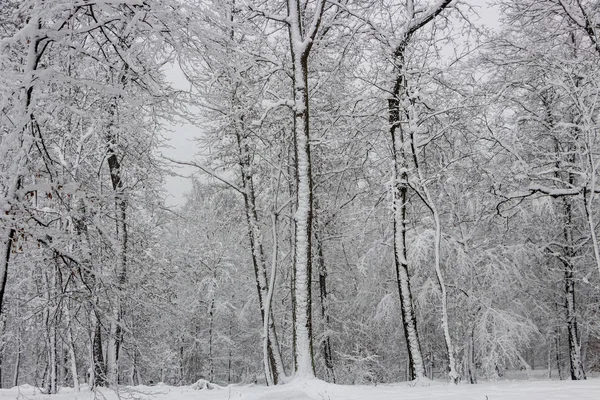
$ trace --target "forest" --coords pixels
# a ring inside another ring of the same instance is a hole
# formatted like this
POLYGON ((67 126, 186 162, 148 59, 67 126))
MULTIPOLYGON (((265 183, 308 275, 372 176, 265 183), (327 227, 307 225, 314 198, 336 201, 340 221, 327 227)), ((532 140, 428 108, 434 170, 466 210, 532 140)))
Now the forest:
POLYGON ((543 379, 584 380, 600 373, 600 3, 591 0, 171 0, 0 0, 0 388, 32 384, 44 393, 126 385, 254 384, 276 386, 301 377, 345 385, 370 385, 429 380, 474 384, 540 369, 543 379), (165 155, 176 126, 184 124, 198 130, 192 159, 165 155), (169 206, 165 183, 182 165, 195 171, 184 203, 169 206), (167 78, 175 71, 183 83, 167 78))

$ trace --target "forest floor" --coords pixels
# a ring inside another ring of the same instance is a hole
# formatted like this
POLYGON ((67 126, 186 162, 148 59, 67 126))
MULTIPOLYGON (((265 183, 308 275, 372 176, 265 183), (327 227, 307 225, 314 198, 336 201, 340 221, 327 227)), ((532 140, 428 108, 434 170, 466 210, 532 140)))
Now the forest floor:
POLYGON ((211 390, 206 389, 198 390, 190 386, 176 387, 167 385, 123 387, 117 392, 109 390, 102 390, 94 393, 86 389, 77 394, 68 388, 61 389, 59 394, 50 396, 41 394, 39 390, 29 385, 0 390, 0 400, 16 399, 89 400, 94 399, 115 400, 119 399, 130 400, 249 400, 396 400, 400 398, 404 400, 564 400, 570 399, 585 400, 598 400, 600 396, 600 379, 596 378, 585 381, 558 381, 546 380, 485 382, 475 385, 462 384, 455 386, 435 381, 417 385, 411 383, 371 386, 351 386, 335 385, 317 380, 300 380, 274 387, 267 387, 255 385, 244 386, 232 385, 211 390))

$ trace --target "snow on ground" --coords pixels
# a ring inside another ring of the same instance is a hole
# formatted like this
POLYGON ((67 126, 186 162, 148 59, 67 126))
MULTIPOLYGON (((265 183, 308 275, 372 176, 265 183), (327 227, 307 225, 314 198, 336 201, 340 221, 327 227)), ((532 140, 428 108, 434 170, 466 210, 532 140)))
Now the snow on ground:
POLYGON ((196 390, 191 387, 176 387, 164 385, 150 386, 122 387, 118 392, 104 390, 94 393, 87 390, 77 393, 68 388, 64 388, 56 395, 51 396, 40 394, 39 390, 29 385, 0 390, 0 400, 16 399, 23 400, 90 400, 94 399, 115 400, 293 400, 470 400, 593 400, 600 400, 600 379, 595 378, 587 381, 510 381, 488 382, 475 385, 462 384, 455 386, 438 382, 429 382, 419 385, 409 383, 373 386, 349 386, 333 385, 317 380, 294 381, 288 384, 269 388, 255 385, 245 386, 232 385, 218 389, 208 390, 196 390))

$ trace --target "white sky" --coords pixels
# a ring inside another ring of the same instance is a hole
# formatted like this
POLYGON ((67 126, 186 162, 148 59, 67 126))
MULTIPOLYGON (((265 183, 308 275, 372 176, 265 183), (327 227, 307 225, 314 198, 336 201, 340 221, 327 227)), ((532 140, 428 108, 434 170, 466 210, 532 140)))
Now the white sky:
MULTIPOLYGON (((170 125, 171 132, 164 133, 168 140, 168 147, 164 147, 159 150, 164 156, 173 159, 183 161, 192 161, 197 151, 197 147, 194 139, 201 135, 201 129, 190 124, 183 124, 179 125, 170 125)), ((184 202, 184 196, 191 188, 191 179, 188 177, 197 172, 193 167, 179 166, 173 166, 172 171, 183 176, 170 176, 166 178, 165 187, 167 192, 166 203, 167 206, 181 206, 184 202)), ((167 79, 174 84, 175 88, 182 90, 189 90, 189 85, 178 67, 174 67, 166 71, 167 79)))
MULTIPOLYGON (((200 129, 189 124, 170 126, 172 131, 165 134, 169 140, 168 147, 160 149, 159 152, 170 158, 183 161, 189 161, 193 160, 196 153, 196 144, 193 140, 201 135, 200 129)), ((180 167, 173 167, 173 172, 184 176, 175 176, 167 177, 165 187, 167 193, 166 204, 169 206, 179 206, 184 204, 184 194, 191 189, 191 181, 189 176, 198 172, 192 167, 180 167)), ((480 16, 480 20, 473 22, 484 24, 492 28, 498 26, 498 14, 496 10, 488 4, 488 0, 467 0, 466 3, 473 5, 480 16)), ((175 67, 167 71, 167 77, 178 89, 185 90, 189 87, 182 73, 175 67)))

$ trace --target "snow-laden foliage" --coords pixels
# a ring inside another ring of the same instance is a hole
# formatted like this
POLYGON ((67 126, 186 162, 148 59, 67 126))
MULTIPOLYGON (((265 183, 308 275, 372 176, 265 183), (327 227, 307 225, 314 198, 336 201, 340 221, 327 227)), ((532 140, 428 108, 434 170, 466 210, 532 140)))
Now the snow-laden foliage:
POLYGON ((60 386, 89 387, 163 383, 203 389, 233 382, 276 384, 314 376, 334 383, 367 384, 437 378, 469 382, 543 368, 553 377, 583 379, 599 367, 600 246, 598 239, 600 68, 600 10, 594 1, 556 0, 498 0, 492 5, 501 20, 487 28, 467 2, 444 0, 385 1, 373 0, 160 0, 0 0, 0 386, 28 383, 54 394, 60 386), (166 159, 160 153, 175 124, 183 122, 199 128, 195 160, 166 159), (182 164, 197 171, 182 207, 168 208, 162 186, 166 175, 182 164), (174 69, 184 82, 166 81, 174 69))

